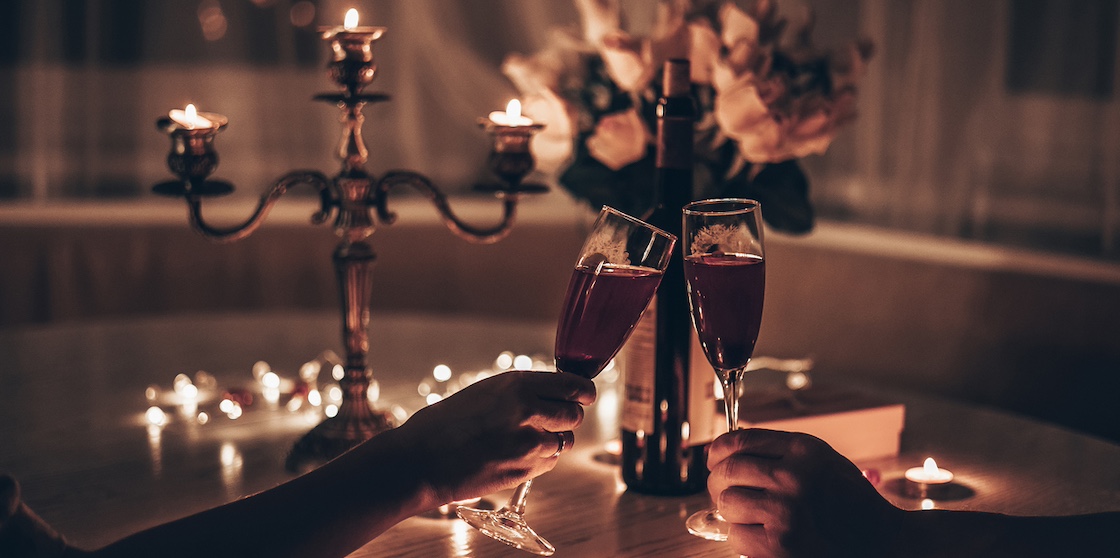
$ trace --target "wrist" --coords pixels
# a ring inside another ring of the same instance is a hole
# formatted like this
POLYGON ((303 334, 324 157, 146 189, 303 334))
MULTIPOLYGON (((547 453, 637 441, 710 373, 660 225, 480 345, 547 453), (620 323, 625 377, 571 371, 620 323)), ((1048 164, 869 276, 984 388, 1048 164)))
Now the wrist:
POLYGON ((441 504, 425 476, 424 456, 420 450, 395 428, 379 434, 374 438, 353 449, 348 455, 357 467, 362 484, 361 496, 369 502, 376 502, 379 507, 394 514, 398 521, 435 507, 441 504))

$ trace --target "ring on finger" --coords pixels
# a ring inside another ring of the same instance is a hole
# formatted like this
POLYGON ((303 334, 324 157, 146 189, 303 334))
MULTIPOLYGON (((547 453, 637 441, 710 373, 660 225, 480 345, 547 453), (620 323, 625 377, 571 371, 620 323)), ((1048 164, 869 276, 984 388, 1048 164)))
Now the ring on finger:
POLYGON ((564 450, 567 444, 566 437, 563 432, 554 432, 557 436, 558 444, 556 451, 548 458, 557 458, 564 450))

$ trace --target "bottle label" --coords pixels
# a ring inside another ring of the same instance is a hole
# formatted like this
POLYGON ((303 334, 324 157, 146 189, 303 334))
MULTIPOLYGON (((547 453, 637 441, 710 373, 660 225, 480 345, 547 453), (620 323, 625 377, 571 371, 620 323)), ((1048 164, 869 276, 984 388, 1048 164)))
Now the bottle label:
MULTIPOLYGON (((657 305, 654 299, 635 328, 624 349, 623 362, 623 389, 622 412, 620 422, 622 429, 632 432, 652 432, 654 428, 654 396, 657 305)), ((715 398, 714 386, 716 377, 702 350, 696 332, 692 331, 692 346, 690 351, 688 433, 687 446, 705 445, 723 431, 717 430, 717 420, 718 404, 715 398)))
POLYGON ((654 389, 656 326, 657 305, 656 298, 651 302, 626 343, 623 364, 623 383, 622 412, 620 423, 622 429, 632 432, 652 432, 654 427, 654 389))
POLYGON ((715 393, 716 376, 714 370, 708 362, 704 353, 697 334, 694 329, 691 333, 692 340, 690 352, 689 396, 689 411, 690 433, 688 445, 697 445, 709 443, 718 435, 722 433, 718 428, 717 414, 720 409, 715 393))

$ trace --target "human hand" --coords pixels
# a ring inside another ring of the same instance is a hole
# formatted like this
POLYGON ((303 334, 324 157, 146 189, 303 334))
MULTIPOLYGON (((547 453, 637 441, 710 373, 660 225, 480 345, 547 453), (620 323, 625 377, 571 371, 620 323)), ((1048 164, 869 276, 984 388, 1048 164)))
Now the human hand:
POLYGON ((563 451, 569 451, 574 444, 573 430, 583 421, 583 406, 593 403, 596 396, 594 384, 590 380, 571 374, 543 372, 513 371, 496 375, 471 385, 445 399, 419 411, 396 430, 418 454, 415 461, 424 483, 430 487, 438 504, 480 496, 513 486, 552 469, 559 458, 560 436, 564 438, 563 451))
POLYGON ((709 476, 708 489, 722 516, 732 524, 728 540, 734 552, 754 558, 783 557, 827 557, 852 556, 871 557, 885 555, 892 542, 891 538, 905 513, 887 502, 865 478, 857 467, 821 440, 810 435, 758 429, 747 429, 724 434, 712 443, 708 456, 709 476))

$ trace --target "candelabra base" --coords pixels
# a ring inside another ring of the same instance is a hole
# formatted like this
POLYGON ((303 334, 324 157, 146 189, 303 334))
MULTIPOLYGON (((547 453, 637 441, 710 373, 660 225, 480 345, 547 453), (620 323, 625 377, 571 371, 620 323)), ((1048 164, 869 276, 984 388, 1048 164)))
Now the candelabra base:
POLYGON ((394 417, 388 413, 374 410, 365 405, 356 405, 353 412, 345 413, 341 412, 337 415, 326 419, 303 436, 294 444, 285 461, 285 467, 289 472, 302 473, 321 465, 376 435, 396 427, 394 417))

